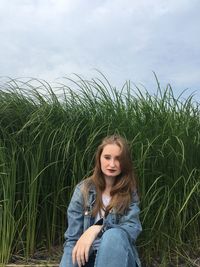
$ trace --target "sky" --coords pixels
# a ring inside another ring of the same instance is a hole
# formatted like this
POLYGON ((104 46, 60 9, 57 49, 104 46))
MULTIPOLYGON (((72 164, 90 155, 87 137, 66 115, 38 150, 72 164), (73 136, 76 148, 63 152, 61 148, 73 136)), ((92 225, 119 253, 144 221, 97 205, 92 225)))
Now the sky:
POLYGON ((89 0, 0 0, 0 76, 14 78, 29 77, 46 80, 53 83, 64 77, 73 77, 74 73, 86 79, 91 79, 99 76, 97 70, 103 73, 112 85, 120 89, 127 80, 134 86, 143 86, 152 94, 157 88, 154 72, 157 76, 161 86, 165 88, 167 84, 171 85, 176 96, 186 89, 185 95, 195 94, 195 99, 200 100, 200 0, 89 0))

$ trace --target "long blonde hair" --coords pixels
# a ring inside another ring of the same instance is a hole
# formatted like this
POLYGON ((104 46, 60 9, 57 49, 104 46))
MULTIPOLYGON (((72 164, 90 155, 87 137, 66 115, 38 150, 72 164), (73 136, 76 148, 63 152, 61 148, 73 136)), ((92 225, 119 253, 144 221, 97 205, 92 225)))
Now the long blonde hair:
POLYGON ((92 215, 95 216, 103 207, 102 197, 102 193, 105 189, 106 185, 105 181, 104 176, 101 170, 100 158, 103 150, 105 146, 111 144, 115 144, 119 146, 121 150, 120 158, 120 162, 121 172, 118 176, 112 188, 110 193, 111 197, 111 201, 106 210, 108 213, 111 209, 115 209, 116 212, 122 214, 127 210, 131 202, 132 194, 136 189, 136 179, 132 161, 130 149, 126 139, 118 135, 112 135, 105 137, 102 141, 102 143, 98 146, 95 157, 95 165, 93 173, 87 180, 86 178, 85 188, 84 192, 88 195, 88 188, 93 184, 96 190, 96 200, 93 208, 92 215))

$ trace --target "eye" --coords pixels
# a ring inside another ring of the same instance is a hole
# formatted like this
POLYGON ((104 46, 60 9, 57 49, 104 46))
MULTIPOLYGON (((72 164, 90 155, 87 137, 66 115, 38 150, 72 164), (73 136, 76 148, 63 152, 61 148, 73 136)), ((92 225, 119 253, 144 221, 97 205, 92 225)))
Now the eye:
POLYGON ((111 159, 110 158, 110 156, 106 155, 103 157, 107 160, 111 159))

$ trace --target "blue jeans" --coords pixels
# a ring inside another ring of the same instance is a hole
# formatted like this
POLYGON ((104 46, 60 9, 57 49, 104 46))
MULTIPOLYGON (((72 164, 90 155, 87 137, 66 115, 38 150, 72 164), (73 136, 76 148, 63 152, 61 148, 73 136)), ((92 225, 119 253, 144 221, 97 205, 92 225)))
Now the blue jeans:
POLYGON ((103 235, 102 240, 100 244, 99 249, 96 256, 96 260, 93 254, 91 256, 88 263, 84 266, 87 267, 101 267, 105 266, 114 267, 136 267, 135 257, 130 243, 128 239, 127 234, 122 230, 118 228, 114 228, 107 230, 103 235))
MULTIPOLYGON (((134 253, 132 248, 132 244, 131 244, 125 231, 121 229, 117 228, 112 228, 108 230, 103 234, 103 235, 97 254, 92 253, 89 259, 88 263, 85 264, 84 267, 102 267, 106 266, 113 267, 137 267, 137 266, 134 253)), ((71 267, 73 266, 66 266, 65 263, 65 259, 66 255, 64 255, 61 262, 60 267, 71 267)), ((76 263, 73 267, 77 267, 78 266, 76 263)))

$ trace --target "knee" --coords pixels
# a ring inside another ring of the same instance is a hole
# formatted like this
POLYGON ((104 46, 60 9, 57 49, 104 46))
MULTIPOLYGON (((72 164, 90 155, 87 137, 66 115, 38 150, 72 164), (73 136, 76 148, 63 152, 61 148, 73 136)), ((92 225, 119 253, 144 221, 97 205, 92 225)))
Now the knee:
POLYGON ((126 232, 124 230, 117 228, 114 228, 107 230, 103 235, 101 243, 104 245, 112 246, 116 246, 120 244, 121 247, 124 243, 124 245, 127 246, 128 238, 126 232))

